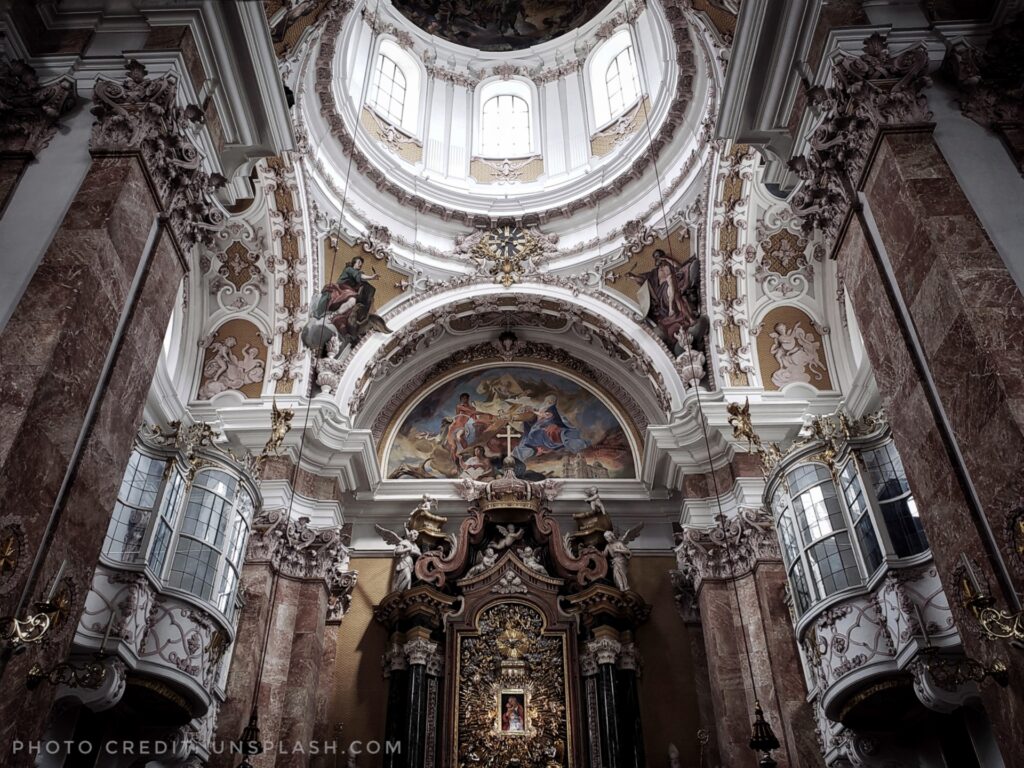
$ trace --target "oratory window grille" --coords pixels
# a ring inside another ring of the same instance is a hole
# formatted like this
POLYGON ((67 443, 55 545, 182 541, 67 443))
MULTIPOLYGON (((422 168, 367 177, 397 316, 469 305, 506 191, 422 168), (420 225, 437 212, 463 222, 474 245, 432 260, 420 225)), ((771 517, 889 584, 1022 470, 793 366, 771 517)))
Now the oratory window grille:
POLYGON ((234 614, 239 574, 259 495, 249 476, 225 455, 213 450, 202 457, 159 449, 139 439, 125 471, 104 543, 103 557, 122 567, 126 566, 145 571, 157 585, 189 594, 230 620, 234 614))
POLYGON ((811 607, 842 591, 867 585, 886 561, 917 556, 929 548, 900 458, 891 440, 876 434, 866 439, 853 439, 835 456, 815 445, 793 453, 773 468, 766 496, 770 498, 797 613, 803 616, 811 607))

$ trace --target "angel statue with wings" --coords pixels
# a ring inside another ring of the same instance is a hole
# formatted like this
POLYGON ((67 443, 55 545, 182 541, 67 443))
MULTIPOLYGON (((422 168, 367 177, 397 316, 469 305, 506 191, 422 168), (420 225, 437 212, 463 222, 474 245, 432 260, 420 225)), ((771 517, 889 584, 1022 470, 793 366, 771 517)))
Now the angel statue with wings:
POLYGON ((401 537, 396 533, 375 523, 375 529, 385 542, 393 546, 394 568, 391 587, 392 592, 403 592, 411 587, 416 558, 420 557, 422 553, 416 542, 418 535, 418 531, 405 528, 405 538, 401 537))
POLYGON ((617 588, 624 592, 630 591, 628 579, 628 566, 632 553, 628 546, 631 541, 635 539, 643 527, 643 522, 629 529, 620 536, 612 531, 605 531, 604 536, 607 543, 605 552, 611 561, 613 579, 617 588))

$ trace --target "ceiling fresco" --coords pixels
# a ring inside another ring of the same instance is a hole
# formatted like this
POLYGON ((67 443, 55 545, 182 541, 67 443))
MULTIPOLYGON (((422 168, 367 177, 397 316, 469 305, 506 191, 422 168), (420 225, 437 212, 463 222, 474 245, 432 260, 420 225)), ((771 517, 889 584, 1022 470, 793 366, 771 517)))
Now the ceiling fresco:
POLYGON ((595 17, 607 4, 607 0, 565 0, 553 2, 540 2, 530 0, 393 0, 393 6, 414 23, 425 31, 454 43, 484 51, 500 52, 524 49, 553 39, 580 27, 595 17))
POLYGON ((388 478, 458 478, 487 479, 499 475, 502 457, 511 450, 518 475, 526 479, 557 478, 635 478, 636 468, 629 439, 623 425, 604 402, 582 385, 556 371, 520 366, 496 366, 460 374, 424 394, 393 433, 386 453, 388 478))

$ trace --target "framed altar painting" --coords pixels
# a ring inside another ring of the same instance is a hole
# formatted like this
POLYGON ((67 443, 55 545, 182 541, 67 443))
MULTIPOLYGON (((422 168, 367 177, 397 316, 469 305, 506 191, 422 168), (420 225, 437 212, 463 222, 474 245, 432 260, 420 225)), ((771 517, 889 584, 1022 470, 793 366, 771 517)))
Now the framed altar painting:
POLYGON ((499 692, 497 730, 506 735, 525 735, 528 729, 527 714, 527 693, 522 689, 506 689, 499 692))

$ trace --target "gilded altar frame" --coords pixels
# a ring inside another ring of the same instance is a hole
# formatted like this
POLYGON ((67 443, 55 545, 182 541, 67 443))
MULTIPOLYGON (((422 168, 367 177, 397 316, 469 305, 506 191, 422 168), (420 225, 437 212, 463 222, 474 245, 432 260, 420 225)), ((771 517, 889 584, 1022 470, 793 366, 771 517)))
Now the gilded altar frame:
MULTIPOLYGON (((558 605, 558 593, 563 580, 540 574, 523 567, 517 559, 506 555, 494 568, 475 578, 462 580, 464 609, 446 621, 446 669, 445 710, 448 714, 441 764, 455 768, 460 765, 459 752, 462 741, 460 730, 460 707, 462 703, 462 647, 464 639, 480 636, 479 622, 486 612, 499 606, 524 606, 539 614, 543 622, 542 637, 558 637, 561 642, 561 679, 564 702, 554 702, 555 707, 564 706, 565 734, 566 742, 559 761, 549 761, 549 767, 578 768, 582 766, 578 675, 571 674, 578 667, 576 619, 563 612, 558 605), (525 593, 500 594, 500 582, 511 569, 527 589, 525 593)), ((538 702, 533 698, 528 672, 523 677, 504 680, 496 674, 493 686, 495 716, 492 721, 495 735, 501 738, 517 739, 532 738, 536 735, 530 715, 532 709, 547 702, 538 702), (524 733, 501 732, 501 708, 505 694, 518 691, 523 692, 524 733)))

